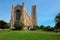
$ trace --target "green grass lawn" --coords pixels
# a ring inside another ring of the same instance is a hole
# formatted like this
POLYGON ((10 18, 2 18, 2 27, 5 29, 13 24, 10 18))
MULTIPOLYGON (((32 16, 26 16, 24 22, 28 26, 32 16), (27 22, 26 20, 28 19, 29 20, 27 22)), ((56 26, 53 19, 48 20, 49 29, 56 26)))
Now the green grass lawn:
POLYGON ((0 31, 0 40, 60 40, 60 33, 49 32, 39 31, 0 31))

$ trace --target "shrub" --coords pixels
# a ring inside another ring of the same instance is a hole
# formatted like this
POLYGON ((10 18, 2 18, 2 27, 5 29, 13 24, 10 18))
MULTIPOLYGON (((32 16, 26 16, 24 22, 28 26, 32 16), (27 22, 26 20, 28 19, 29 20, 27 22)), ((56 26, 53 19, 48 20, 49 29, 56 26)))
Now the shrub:
POLYGON ((23 30, 21 29, 25 26, 24 25, 23 23, 15 23, 14 26, 16 30, 23 30))

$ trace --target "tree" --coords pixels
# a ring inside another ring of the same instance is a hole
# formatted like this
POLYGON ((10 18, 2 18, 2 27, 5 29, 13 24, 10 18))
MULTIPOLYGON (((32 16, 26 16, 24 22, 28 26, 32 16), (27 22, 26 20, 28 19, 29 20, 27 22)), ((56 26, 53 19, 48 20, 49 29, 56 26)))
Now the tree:
POLYGON ((45 26, 43 25, 41 25, 40 28, 41 29, 43 30, 45 26))
POLYGON ((8 29, 10 25, 9 24, 8 22, 5 26, 6 29, 8 29))
POLYGON ((46 31, 50 31, 50 26, 48 26, 43 29, 46 31))
POLYGON ((20 30, 25 26, 23 23, 15 23, 14 25, 15 29, 20 30))
POLYGON ((57 13, 59 14, 55 17, 55 21, 56 23, 60 22, 60 13, 57 13))
POLYGON ((55 21, 56 25, 55 24, 56 31, 57 33, 57 29, 60 28, 60 13, 57 13, 59 14, 55 17, 55 21))
POLYGON ((4 29, 5 28, 7 23, 5 21, 1 20, 0 21, 0 28, 4 29))
POLYGON ((54 31, 54 27, 52 27, 51 26, 50 31, 54 31))
POLYGON ((60 28, 60 22, 59 22, 57 23, 56 23, 55 27, 56 29, 56 34, 58 30, 59 32, 60 28))
POLYGON ((33 29, 36 29, 34 30, 39 29, 39 26, 37 25, 33 25, 33 29))

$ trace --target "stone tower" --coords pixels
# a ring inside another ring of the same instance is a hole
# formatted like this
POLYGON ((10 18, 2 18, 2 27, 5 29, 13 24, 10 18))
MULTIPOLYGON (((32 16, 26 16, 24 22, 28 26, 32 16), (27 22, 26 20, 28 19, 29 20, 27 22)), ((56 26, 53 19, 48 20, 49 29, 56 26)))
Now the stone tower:
POLYGON ((36 5, 32 6, 32 19, 33 25, 37 25, 37 20, 36 9, 36 5))
POLYGON ((14 24, 14 5, 12 5, 12 11, 10 23, 10 28, 11 30, 14 24))

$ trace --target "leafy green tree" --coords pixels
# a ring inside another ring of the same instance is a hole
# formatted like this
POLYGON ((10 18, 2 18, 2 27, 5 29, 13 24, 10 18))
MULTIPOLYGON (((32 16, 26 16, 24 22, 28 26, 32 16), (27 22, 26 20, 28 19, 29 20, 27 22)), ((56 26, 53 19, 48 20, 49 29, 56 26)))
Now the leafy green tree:
POLYGON ((39 29, 39 26, 37 25, 33 25, 33 29, 36 29, 34 30, 39 29))
POLYGON ((55 21, 56 23, 60 22, 60 13, 57 13, 59 14, 55 17, 55 21))
POLYGON ((41 25, 40 28, 41 29, 43 30, 45 26, 43 25, 41 25))
POLYGON ((25 26, 23 23, 15 23, 14 25, 15 29, 20 30, 25 26))
POLYGON ((1 20, 0 21, 0 28, 4 29, 5 28, 7 23, 5 21, 1 20))
POLYGON ((47 29, 50 29, 50 26, 47 26, 47 29))
POLYGON ((50 31, 50 26, 48 26, 43 29, 46 31, 50 31))
POLYGON ((54 27, 52 27, 51 26, 50 31, 54 31, 54 27))
POLYGON ((57 33, 57 29, 60 28, 60 13, 57 13, 59 14, 55 17, 55 21, 56 25, 55 24, 56 31, 57 33))
POLYGON ((59 28, 60 30, 60 22, 58 22, 58 24, 57 22, 55 26, 56 30, 56 34, 58 31, 59 28))
POLYGON ((5 26, 5 29, 8 29, 10 25, 9 24, 8 22, 5 26))

